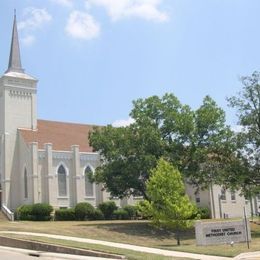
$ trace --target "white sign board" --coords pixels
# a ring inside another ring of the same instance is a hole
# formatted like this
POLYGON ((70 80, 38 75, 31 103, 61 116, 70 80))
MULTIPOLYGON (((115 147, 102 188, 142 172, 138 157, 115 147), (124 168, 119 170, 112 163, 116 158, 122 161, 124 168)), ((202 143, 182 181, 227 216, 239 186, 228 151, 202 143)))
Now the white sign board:
MULTIPOLYGON (((205 245, 224 244, 234 242, 234 243, 241 242, 247 242, 246 227, 244 219, 238 221, 223 221, 207 222, 197 221, 195 226, 195 230, 196 238, 197 245, 205 245)), ((251 235, 249 222, 247 222, 248 240, 251 241, 251 235)))

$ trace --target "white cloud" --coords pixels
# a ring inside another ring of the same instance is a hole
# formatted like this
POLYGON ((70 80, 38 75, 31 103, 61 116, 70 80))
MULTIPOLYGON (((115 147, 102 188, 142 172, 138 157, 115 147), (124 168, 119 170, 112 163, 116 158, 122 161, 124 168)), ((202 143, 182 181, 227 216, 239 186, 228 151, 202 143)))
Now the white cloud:
POLYGON ((128 126, 133 123, 135 122, 135 120, 131 118, 126 119, 128 120, 117 120, 111 124, 113 125, 111 126, 118 127, 124 127, 128 126))
POLYGON ((26 35, 26 36, 21 38, 21 41, 23 45, 27 46, 31 46, 35 41, 35 37, 32 35, 26 35))
POLYGON ((24 9, 21 22, 18 23, 18 29, 23 32, 22 33, 21 42, 26 46, 31 46, 36 40, 35 36, 33 34, 36 30, 41 28, 47 24, 52 20, 52 16, 48 13, 46 9, 40 9, 32 7, 29 7, 24 9))
POLYGON ((66 24, 65 30, 69 36, 75 38, 89 40, 98 37, 100 33, 100 27, 99 25, 93 17, 87 13, 79 11, 72 11, 68 19, 67 26, 66 24))
POLYGON ((52 2, 62 6, 69 7, 69 8, 73 6, 73 0, 51 0, 52 2))
POLYGON ((92 5, 99 6, 105 8, 108 14, 114 22, 115 21, 129 17, 138 17, 147 20, 152 20, 158 22, 166 22, 169 18, 168 14, 165 12, 158 9, 161 4, 163 0, 87 0, 87 5, 92 5))
POLYGON ((48 23, 52 20, 52 16, 48 13, 46 9, 40 9, 32 7, 30 7, 25 9, 23 15, 24 19, 20 22, 18 24, 18 28, 21 30, 29 30, 31 31, 40 28, 44 25, 48 23))

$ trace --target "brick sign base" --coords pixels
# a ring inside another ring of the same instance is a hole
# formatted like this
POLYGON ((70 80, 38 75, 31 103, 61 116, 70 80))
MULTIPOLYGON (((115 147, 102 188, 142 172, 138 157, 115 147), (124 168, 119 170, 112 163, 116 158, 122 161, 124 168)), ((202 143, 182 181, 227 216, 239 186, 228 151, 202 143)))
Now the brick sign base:
MULTIPOLYGON (((234 242, 234 243, 243 242, 247 241, 245 221, 243 219, 238 221, 223 221, 207 222, 197 221, 195 226, 195 230, 196 238, 197 245, 205 245, 224 244, 234 242)), ((248 236, 248 240, 251 241, 251 235, 249 222, 247 220, 248 236)))

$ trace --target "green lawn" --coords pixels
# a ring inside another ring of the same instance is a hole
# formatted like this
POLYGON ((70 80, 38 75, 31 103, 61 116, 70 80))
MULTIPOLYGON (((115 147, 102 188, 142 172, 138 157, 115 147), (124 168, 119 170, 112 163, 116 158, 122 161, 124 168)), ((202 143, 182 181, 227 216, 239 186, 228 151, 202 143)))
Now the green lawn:
MULTIPOLYGON (((75 222, 77 221, 65 222, 58 221, 52 222, 33 222, 21 221, 19 222, 0 222, 0 230, 19 231, 37 232, 64 235, 110 241, 123 243, 127 243, 142 246, 154 247, 163 249, 215 255, 224 256, 234 256, 244 252, 260 250, 260 226, 251 222, 252 238, 249 251, 245 243, 236 244, 232 247, 229 245, 207 246, 196 246, 194 228, 182 233, 181 246, 177 246, 174 234, 166 231, 153 228, 147 221, 95 221, 75 222)), ((127 255, 129 259, 153 259, 152 256, 145 256, 135 252, 127 250, 123 250, 88 244, 84 244, 72 242, 68 245, 83 248, 94 249, 98 249, 102 251, 123 254, 127 255)), ((67 245, 68 242, 64 241, 42 238, 32 238, 34 239, 67 245)), ((160 259, 158 255, 154 259, 160 259)), ((160 258, 163 259, 172 259, 170 258, 160 258)))

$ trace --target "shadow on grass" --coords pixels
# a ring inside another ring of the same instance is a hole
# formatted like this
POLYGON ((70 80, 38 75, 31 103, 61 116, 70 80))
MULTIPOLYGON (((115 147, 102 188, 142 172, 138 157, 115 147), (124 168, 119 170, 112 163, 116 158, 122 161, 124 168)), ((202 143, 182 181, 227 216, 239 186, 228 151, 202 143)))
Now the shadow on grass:
POLYGON ((251 223, 251 234, 252 238, 260 238, 260 222, 256 222, 258 223, 251 223))
MULTIPOLYGON (((164 229, 160 229, 153 226, 149 223, 113 223, 113 221, 109 222, 111 223, 102 224, 98 225, 97 224, 93 225, 100 229, 101 229, 112 232, 122 233, 133 236, 140 236, 155 239, 161 240, 166 239, 175 239, 175 235, 174 231, 172 231, 164 229)), ((181 232, 181 239, 183 240, 190 239, 194 239, 195 235, 194 229, 193 228, 188 230, 181 232)), ((79 225, 82 226, 86 226, 83 224, 79 225)))

